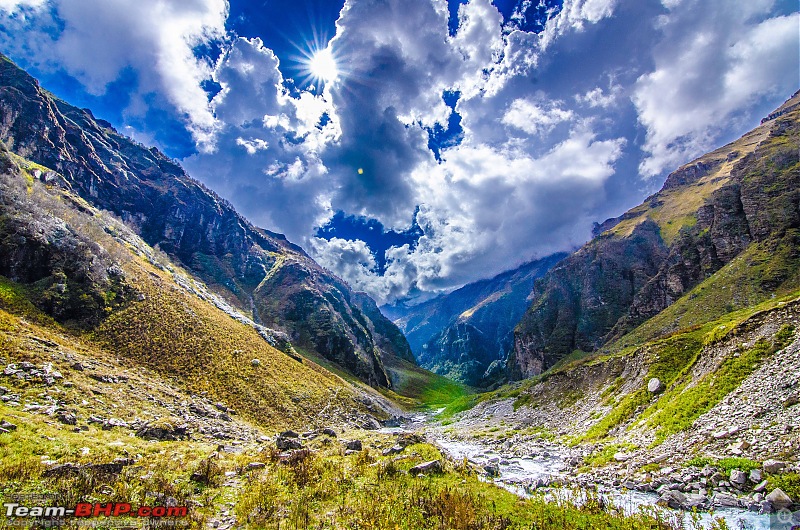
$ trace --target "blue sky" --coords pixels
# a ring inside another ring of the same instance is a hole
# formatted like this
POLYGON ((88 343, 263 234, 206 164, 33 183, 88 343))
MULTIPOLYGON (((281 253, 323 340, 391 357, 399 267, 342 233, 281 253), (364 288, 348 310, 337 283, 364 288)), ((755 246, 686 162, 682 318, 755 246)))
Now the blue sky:
POLYGON ((189 172, 230 201, 256 224, 284 233, 329 268, 382 303, 451 289, 557 251, 572 249, 589 239, 592 223, 619 214, 659 188, 667 173, 706 151, 739 137, 797 90, 800 79, 797 1, 775 0, 299 0, 0 0, 0 38, 3 52, 31 72, 53 93, 113 123, 119 130, 180 160, 189 172))

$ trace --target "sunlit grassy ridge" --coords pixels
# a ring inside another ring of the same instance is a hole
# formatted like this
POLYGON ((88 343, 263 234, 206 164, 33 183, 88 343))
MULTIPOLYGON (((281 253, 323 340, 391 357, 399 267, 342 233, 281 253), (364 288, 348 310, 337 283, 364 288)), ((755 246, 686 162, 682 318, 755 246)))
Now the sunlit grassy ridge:
MULTIPOLYGON (((206 392, 227 403, 244 415, 268 426, 301 428, 316 421, 328 421, 315 415, 321 410, 358 409, 352 387, 340 378, 310 361, 300 362, 271 346, 250 326, 242 323, 179 285, 174 275, 190 276, 172 264, 164 254, 150 248, 110 214, 98 211, 82 200, 56 188, 48 188, 38 181, 28 184, 23 175, 4 176, 4 203, 7 207, 0 216, 0 227, 12 234, 16 227, 35 222, 45 227, 45 237, 63 239, 60 233, 76 234, 74 247, 60 248, 62 262, 73 268, 92 266, 100 272, 90 272, 81 283, 75 283, 54 259, 42 264, 55 263, 52 276, 25 285, 0 277, 0 308, 42 326, 35 332, 47 335, 51 330, 70 335, 101 357, 120 357, 176 378, 184 388, 193 392, 206 392), (75 322, 66 311, 64 326, 43 312, 54 304, 48 296, 62 304, 67 312, 74 305, 83 303, 89 317, 75 322), (113 283, 96 280, 110 266, 118 268, 122 277, 113 283), (91 238, 90 244, 83 244, 81 238, 91 238)), ((42 243, 40 253, 53 247, 42 243)))

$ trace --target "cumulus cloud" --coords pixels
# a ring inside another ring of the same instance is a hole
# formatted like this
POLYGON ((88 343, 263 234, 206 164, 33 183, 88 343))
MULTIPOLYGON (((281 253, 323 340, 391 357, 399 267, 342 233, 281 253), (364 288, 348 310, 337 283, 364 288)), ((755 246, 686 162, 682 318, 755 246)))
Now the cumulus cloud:
POLYGON ((227 198, 255 223, 284 233, 352 285, 384 303, 412 293, 442 291, 500 272, 524 261, 581 245, 589 236, 592 222, 618 213, 647 195, 637 174, 659 175, 748 127, 761 103, 769 104, 795 91, 798 42, 798 14, 781 14, 771 1, 673 0, 566 0, 560 10, 552 10, 541 32, 525 31, 520 17, 527 7, 506 21, 490 0, 470 0, 459 7, 457 31, 450 35, 447 5, 442 0, 345 0, 329 49, 338 63, 339 78, 313 90, 285 78, 280 57, 255 35, 240 38, 225 34, 226 1, 106 0, 0 0, 0 18, 14 30, 1 33, 5 44, 76 77, 93 93, 101 93, 124 72, 135 71, 137 82, 128 112, 147 107, 149 94, 159 94, 183 115, 201 150, 183 161, 189 172, 227 198), (422 234, 416 243, 388 248, 383 269, 365 240, 313 236, 338 212, 379 220, 386 228, 402 232, 414 219, 422 234), (446 130, 455 111, 460 119, 458 139, 444 143, 435 156, 429 147, 430 130, 446 130), (221 54, 215 62, 195 57, 196 46, 220 41, 221 54), (210 102, 202 86, 212 80, 221 88, 210 102), (459 94, 454 109, 445 103, 444 94, 459 94))
POLYGON ((563 109, 559 106, 560 102, 551 102, 548 109, 524 98, 521 98, 513 101, 508 109, 503 116, 502 121, 504 124, 512 126, 531 135, 535 135, 541 132, 548 132, 561 122, 569 121, 573 116, 572 111, 563 109))
POLYGON ((161 94, 182 114, 186 116, 185 123, 201 147, 209 147, 215 125, 206 94, 200 84, 211 76, 212 65, 205 60, 195 57, 194 48, 224 37, 228 6, 226 0, 165 1, 161 0, 82 0, 78 2, 69 0, 14 1, 4 0, 5 14, 0 14, 0 20, 14 29, 14 34, 3 33, 3 47, 25 56, 27 49, 34 52, 30 58, 38 68, 53 70, 62 70, 79 80, 92 95, 104 94, 109 85, 131 68, 136 74, 138 85, 129 108, 132 113, 146 108, 145 98, 149 94, 161 94), (23 19, 7 12, 22 4, 38 8, 23 19))
POLYGON ((647 139, 643 147, 648 155, 639 165, 642 176, 652 176, 683 163, 715 146, 723 130, 735 123, 750 119, 753 106, 765 97, 788 97, 797 87, 797 73, 800 17, 797 13, 783 16, 770 16, 773 2, 769 1, 685 1, 669 3, 670 11, 658 19, 657 26, 663 37, 662 43, 654 51, 655 69, 641 76, 636 83, 633 99, 639 113, 639 120, 647 131, 647 139))

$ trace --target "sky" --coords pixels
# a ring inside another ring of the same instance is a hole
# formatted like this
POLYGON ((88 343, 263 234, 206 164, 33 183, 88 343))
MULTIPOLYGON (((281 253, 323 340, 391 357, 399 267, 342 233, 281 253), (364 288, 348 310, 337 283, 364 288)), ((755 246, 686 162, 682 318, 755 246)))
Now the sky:
POLYGON ((668 173, 691 159, 741 136, 800 87, 800 17, 796 0, 136 0, 0 0, 0 50, 34 75, 50 92, 111 122, 120 131, 177 159, 193 176, 230 201, 255 224, 285 234, 356 289, 366 291, 380 303, 414 302, 559 251, 575 249, 590 238, 593 224, 618 215, 659 189, 668 173))

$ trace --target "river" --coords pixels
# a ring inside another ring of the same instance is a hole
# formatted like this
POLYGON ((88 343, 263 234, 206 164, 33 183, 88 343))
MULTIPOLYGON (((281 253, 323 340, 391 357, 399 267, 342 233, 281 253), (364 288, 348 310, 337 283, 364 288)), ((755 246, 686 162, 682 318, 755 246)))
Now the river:
MULTIPOLYGON (((452 459, 458 461, 465 459, 480 468, 489 465, 497 466, 497 476, 487 479, 520 496, 528 496, 537 484, 544 485, 560 481, 565 482, 567 466, 556 445, 549 446, 547 451, 535 456, 519 456, 504 453, 475 439, 467 441, 450 438, 431 426, 432 415, 416 414, 400 429, 384 429, 384 433, 408 430, 424 433, 428 440, 435 443, 452 459)), ((598 492, 608 501, 629 514, 642 510, 650 512, 657 510, 665 519, 677 522, 683 520, 687 528, 693 528, 693 518, 699 518, 699 526, 710 529, 715 519, 723 518, 731 530, 770 530, 770 517, 741 509, 729 508, 718 508, 713 513, 701 512, 696 514, 657 506, 658 495, 619 488, 607 488, 598 492)), ((579 502, 573 489, 545 487, 541 490, 549 497, 579 502)))

